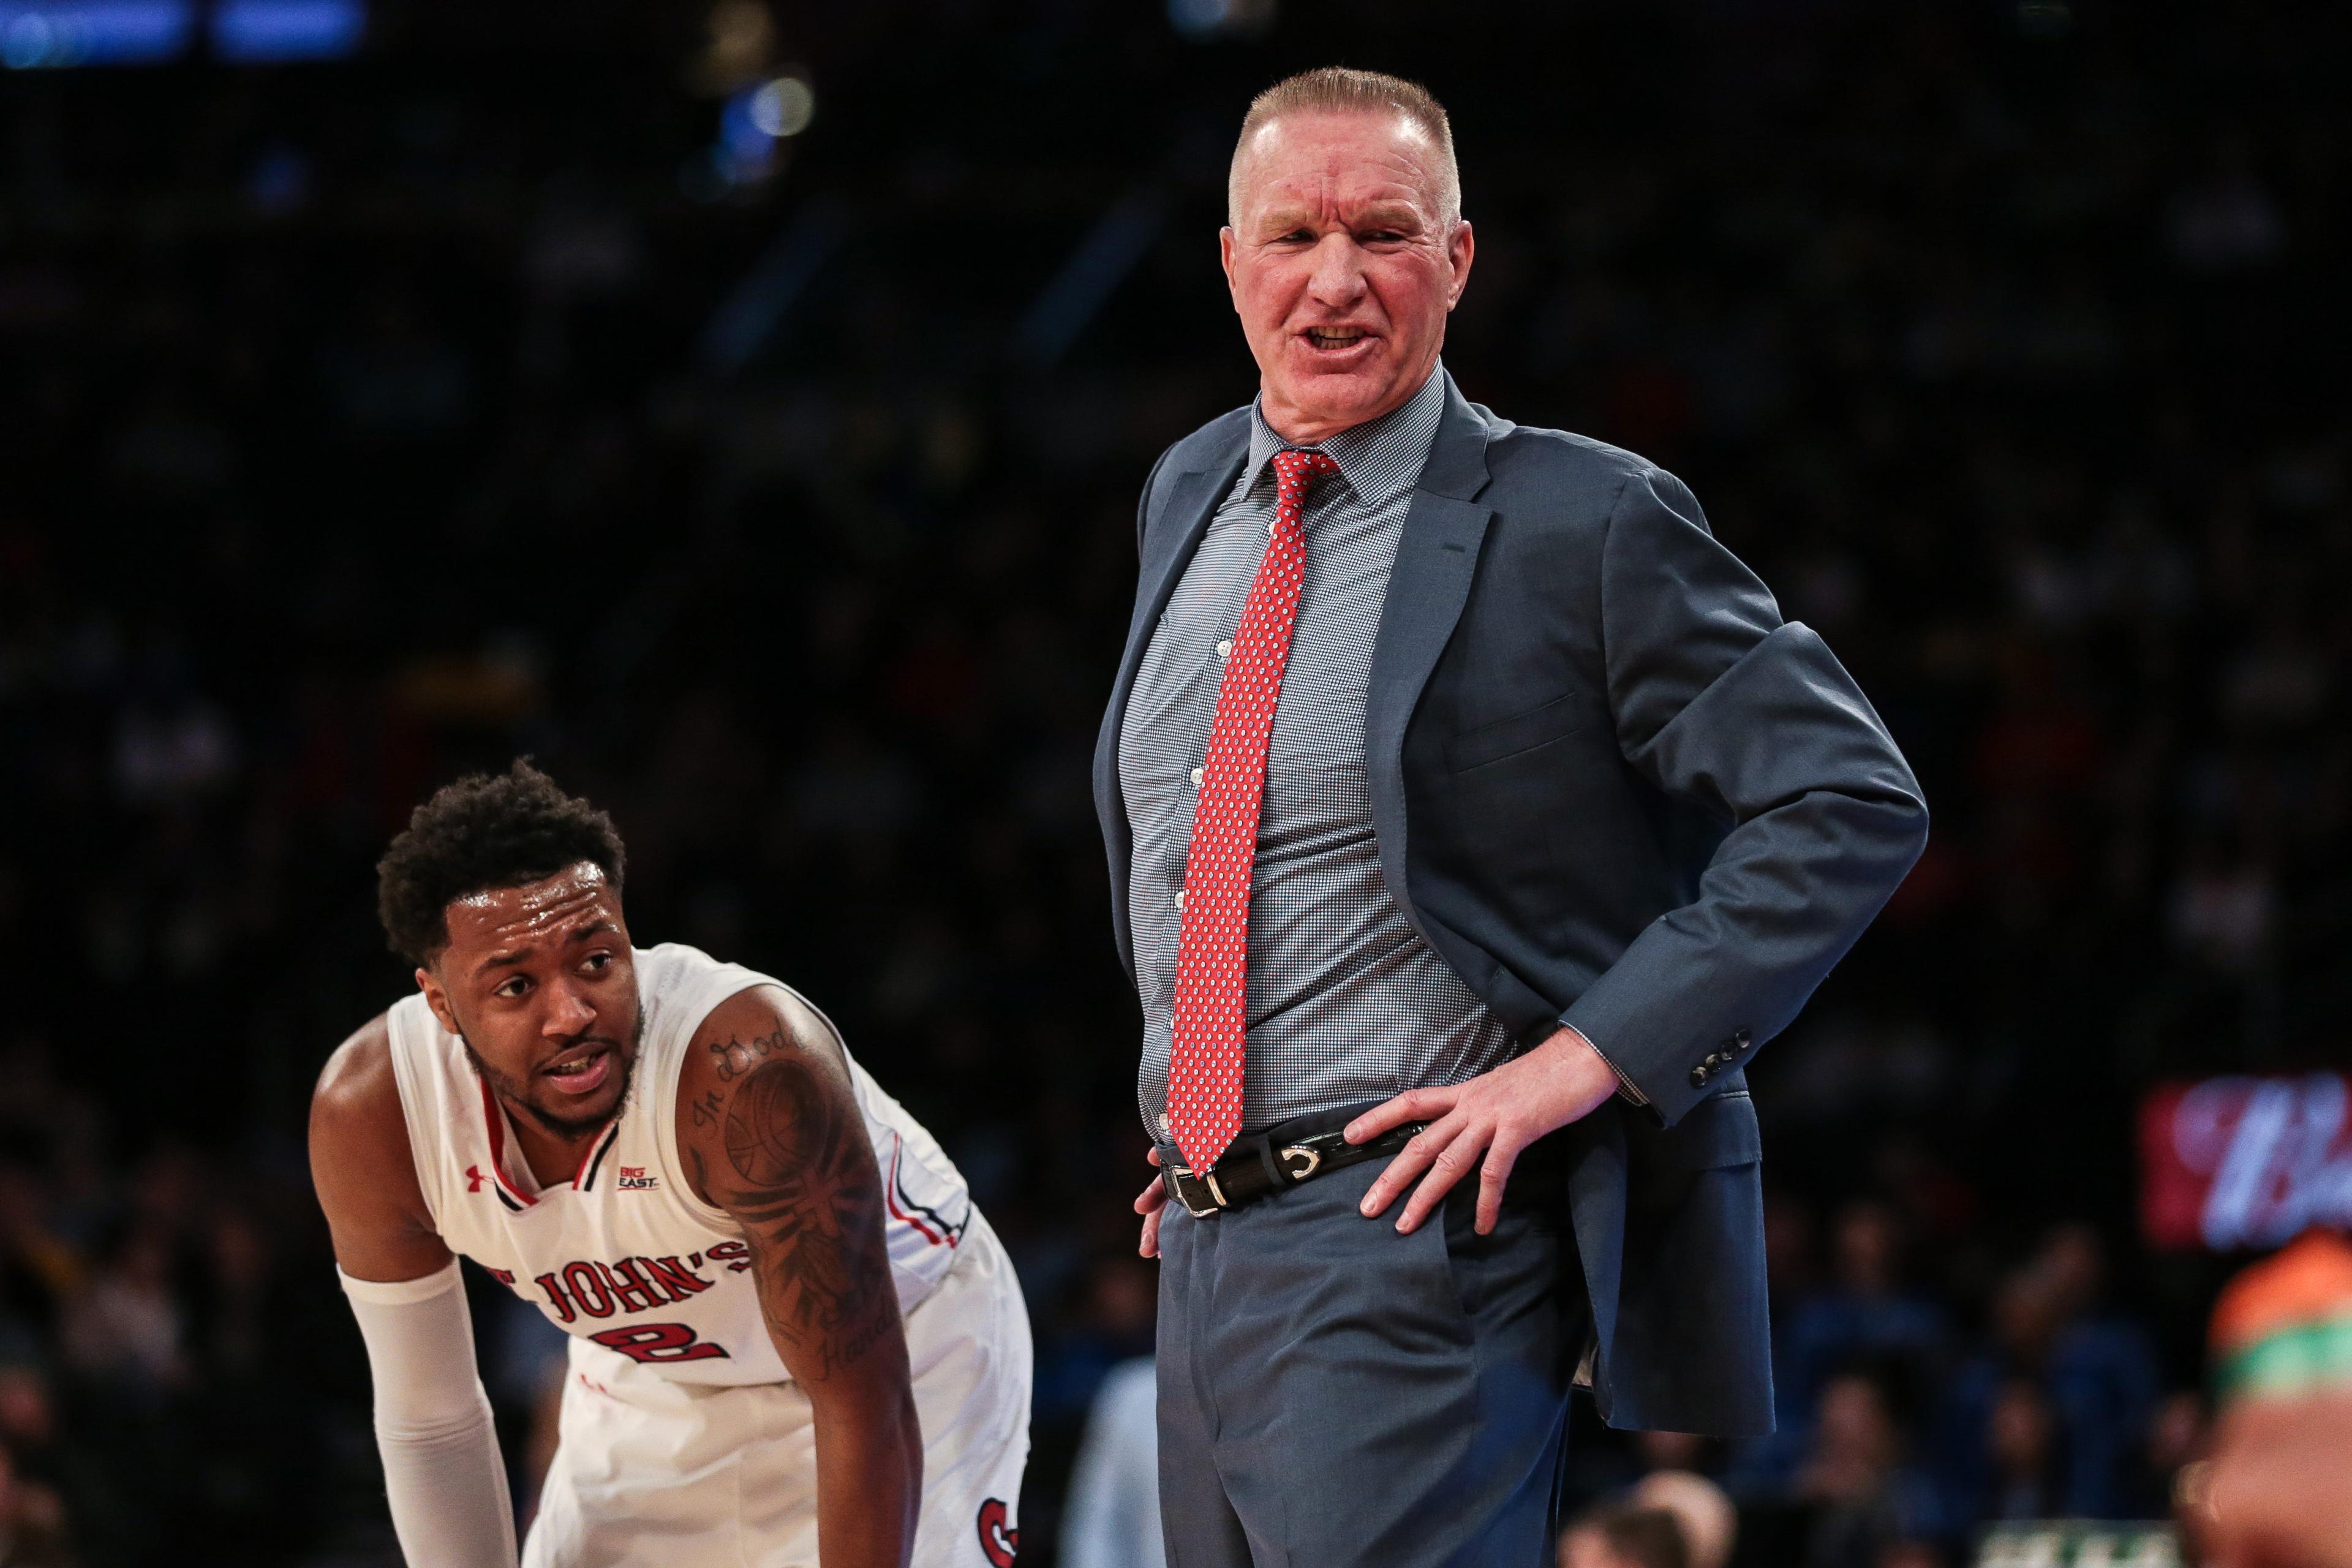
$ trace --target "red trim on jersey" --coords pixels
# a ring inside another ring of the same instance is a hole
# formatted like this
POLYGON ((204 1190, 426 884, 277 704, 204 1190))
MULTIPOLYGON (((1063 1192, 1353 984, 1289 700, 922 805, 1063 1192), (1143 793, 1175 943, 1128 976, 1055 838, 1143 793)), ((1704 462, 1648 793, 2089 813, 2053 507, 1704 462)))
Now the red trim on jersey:
POLYGON ((916 1228, 933 1246, 947 1244, 948 1237, 935 1231, 920 1218, 899 1206, 898 1189, 898 1174, 903 1152, 903 1138, 894 1132, 894 1149, 892 1164, 886 1184, 886 1202, 894 1216, 916 1228))
POLYGON ((497 1105, 488 1081, 478 1077, 490 1149, 492 1173, 501 1188, 524 1207, 534 1206, 538 1199, 522 1194, 515 1188, 503 1168, 505 1132, 504 1117, 497 1105))
POLYGON ((574 1190, 580 1189, 584 1179, 591 1177, 596 1164, 616 1138, 620 1127, 617 1117, 601 1136, 592 1143, 583 1154, 571 1184, 574 1190))

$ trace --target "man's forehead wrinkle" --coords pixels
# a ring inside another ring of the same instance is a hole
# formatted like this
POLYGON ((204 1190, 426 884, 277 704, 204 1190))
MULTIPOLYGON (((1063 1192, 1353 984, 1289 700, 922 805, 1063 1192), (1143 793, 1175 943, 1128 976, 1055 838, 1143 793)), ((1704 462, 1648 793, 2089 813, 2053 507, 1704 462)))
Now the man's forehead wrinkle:
POLYGON ((612 924, 591 909, 553 909, 530 917, 511 921, 494 927, 487 933, 497 945, 498 952, 488 962, 510 962, 533 951, 543 938, 559 946, 612 924))
POLYGON ((488 946, 491 951, 474 964, 477 970, 519 963, 542 941, 573 942, 603 929, 618 930, 617 913, 604 899, 610 887, 600 868, 586 863, 524 887, 488 889, 453 900, 448 918, 453 933, 488 946))
POLYGON ((1322 205, 1337 202, 1361 205, 1383 202, 1418 205, 1422 187, 1410 170, 1371 170, 1360 165, 1350 167, 1328 168, 1282 176, 1268 182, 1263 199, 1269 203, 1292 202, 1322 205))
POLYGON ((562 921, 595 906, 600 902, 601 889, 590 887, 572 889, 560 897, 538 900, 527 900, 522 908, 511 916, 497 923, 492 929, 501 932, 521 929, 541 928, 562 921))
POLYGON ((1332 191, 1328 185, 1319 187, 1303 186, 1271 194, 1264 205, 1267 214, 1283 216, 1335 214, 1345 216, 1402 215, 1421 216, 1425 208, 1413 193, 1406 188, 1392 187, 1372 191, 1332 191))
POLYGON ((557 945, 619 929, 614 921, 599 910, 553 909, 537 916, 511 921, 491 928, 487 934, 496 944, 492 952, 477 964, 477 970, 520 963, 537 950, 537 937, 551 936, 557 945))
POLYGON ((1374 158, 1331 156, 1311 168, 1268 173, 1257 181, 1255 204, 1262 222, 1276 216, 1311 212, 1319 215, 1338 210, 1360 216, 1369 209, 1387 207, 1406 208, 1423 221, 1434 216, 1442 204, 1437 174, 1402 149, 1392 149, 1374 158))
POLYGON ((480 889, 452 900, 453 906, 489 918, 501 906, 511 902, 524 916, 552 907, 562 907, 595 898, 607 885, 603 869, 591 862, 584 862, 529 884, 480 889))
POLYGON ((582 895, 592 896, 602 887, 604 879, 601 868, 591 863, 582 863, 550 877, 511 890, 518 894, 526 908, 563 901, 582 895))
POLYGON ((1259 200, 1264 205, 1364 206, 1390 205, 1422 208, 1426 193, 1422 172, 1411 166, 1374 167, 1358 161, 1281 174, 1264 182, 1259 200))

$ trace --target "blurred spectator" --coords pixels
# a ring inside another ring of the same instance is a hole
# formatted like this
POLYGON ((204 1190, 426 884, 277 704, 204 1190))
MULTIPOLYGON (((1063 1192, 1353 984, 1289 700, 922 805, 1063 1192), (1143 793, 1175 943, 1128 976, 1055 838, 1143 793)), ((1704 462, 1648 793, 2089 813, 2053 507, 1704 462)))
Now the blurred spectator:
POLYGON ((72 1568, 74 1559, 68 1548, 68 1530, 64 1507, 58 1496, 47 1486, 20 1475, 5 1449, 0 1449, 0 1568, 72 1568))
POLYGON ((94 1455, 63 1432, 55 1393, 47 1377, 38 1368, 26 1364, 0 1364, 0 1453, 9 1459, 18 1487, 41 1488, 86 1514, 103 1509, 125 1486, 123 1479, 108 1476, 102 1456, 94 1455))
POLYGON ((1822 1387, 1811 1449, 1797 1477, 1796 1496, 1812 1507, 1802 1568, 1876 1568, 1887 1551, 1936 1531, 1940 1519, 1926 1478, 1910 1466, 1903 1429, 1882 1382, 1859 1371, 1834 1374, 1822 1387))
POLYGON ((1116 1365, 1105 1377, 1096 1396, 1071 1473, 1059 1543, 1063 1568, 1165 1568, 1157 1482, 1156 1370, 1151 1358, 1140 1358, 1116 1365))
POLYGON ((36 1367, 20 1363, 0 1365, 0 1445, 19 1457, 48 1450, 56 1436, 56 1414, 47 1383, 36 1367))
POLYGON ((48 1225, 50 1205, 45 1183, 31 1170, 11 1162, 0 1164, 0 1353, 30 1354, 53 1325, 58 1303, 75 1295, 82 1286, 85 1271, 82 1257, 48 1225))
POLYGON ((1957 1371, 1946 1397, 1944 1487, 1948 1507, 1960 1519, 2123 1518, 2144 1504, 2139 1478, 2159 1387, 2155 1358, 2144 1331, 2103 1314, 2104 1248, 2088 1227, 2072 1224, 2053 1228, 2032 1259, 2004 1279, 1993 1301, 1992 1344, 1957 1371))
POLYGON ((1900 1221, 1891 1205, 1874 1200, 1855 1200, 1840 1209, 1832 1235, 1832 1279, 1828 1286, 1802 1300, 1790 1316, 1778 1356, 1786 1373, 1776 1384, 1776 1395, 1801 1424, 1834 1370, 1864 1357, 1922 1376, 1933 1370, 1947 1343, 1946 1314, 1935 1301, 1907 1287, 1904 1280, 1900 1221))
POLYGON ((1989 1498, 1969 1513, 1984 1521, 2037 1520, 2061 1515, 2056 1415, 2039 1384, 2030 1378, 2011 1378, 2001 1384, 1990 1413, 1985 1441, 1991 1474, 1989 1498))
POLYGON ((1658 1508, 1613 1506, 1589 1512, 1570 1526, 1560 1539, 1559 1552, 1559 1568, 1688 1568, 1691 1561, 1682 1527, 1675 1513, 1658 1508))
POLYGON ((158 1222, 127 1224, 103 1250, 89 1286, 70 1300, 61 1317, 61 1342, 68 1360, 78 1371, 103 1382, 131 1397, 158 1402, 185 1383, 189 1370, 184 1346, 184 1313, 173 1282, 173 1262, 170 1239, 158 1222))
POLYGON ((2179 1476, 2187 1468, 2204 1458, 2210 1443, 2205 1399, 2199 1393, 2180 1390, 2163 1399, 2150 1421, 2141 1473, 2134 1491, 2130 1511, 2134 1517, 2152 1519, 2167 1516, 2178 1494, 2179 1476))
POLYGON ((1932 1542, 1915 1538, 1897 1541, 1884 1549, 1877 1559, 1876 1568, 1947 1568, 1947 1557, 1932 1542))
POLYGON ((1036 1402, 1044 1417, 1050 1419, 1087 1410, 1109 1369, 1151 1352, 1156 1312, 1156 1276, 1151 1268, 1125 1249, 1100 1256, 1083 1278, 1076 1310, 1055 1314, 1051 1354, 1040 1357, 1036 1402))
POLYGON ((1704 1477, 1686 1470, 1658 1469, 1643 1477, 1631 1492, 1630 1502, 1636 1508, 1672 1514, 1682 1531, 1688 1568, 1727 1568, 1738 1542, 1738 1519, 1736 1508, 1722 1489, 1704 1477))
POLYGON ((2057 1325, 2049 1352, 2047 1379, 2067 1444, 2063 1511, 2071 1517, 2119 1518, 2129 1516, 2132 1472, 2148 1435, 2161 1384, 2155 1352, 2145 1327, 2112 1314, 2106 1303, 2106 1247, 2093 1226, 2074 1222, 2053 1229, 2033 1262, 2047 1279, 2057 1325))
POLYGON ((1720 1446, 1717 1440, 1697 1434, 1646 1429, 1633 1435, 1634 1452, 1643 1473, 1675 1472, 1702 1472, 1713 1468, 1713 1459, 1720 1446))
MULTIPOLYGON (((1770 1437, 1746 1444, 1732 1474, 1735 1487, 1745 1493, 1769 1495, 1787 1491, 1808 1447, 1823 1390, 1833 1374, 1867 1360, 1913 1387, 1926 1386, 1946 1352, 1948 1320, 1939 1305, 1904 1285, 1901 1268, 1901 1222, 1892 1205, 1864 1198, 1842 1205, 1832 1231, 1831 1278, 1782 1311, 1774 1331, 1776 1430, 1770 1437)), ((1792 1243, 1801 1233, 1797 1218, 1782 1218, 1778 1233, 1792 1243)))

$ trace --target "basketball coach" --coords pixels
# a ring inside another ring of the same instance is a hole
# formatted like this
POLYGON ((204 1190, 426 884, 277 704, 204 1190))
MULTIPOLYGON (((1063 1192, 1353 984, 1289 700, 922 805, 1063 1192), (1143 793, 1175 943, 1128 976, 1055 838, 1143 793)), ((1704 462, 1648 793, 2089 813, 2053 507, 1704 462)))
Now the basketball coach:
POLYGON ((1139 590, 1097 753, 1094 785, 1111 865, 1114 934, 1144 1006, 1139 1103, 1162 1173, 1139 1200, 1145 1253, 1161 1258, 1158 1358, 1160 1501, 1171 1568, 1535 1565, 1549 1560, 1571 1385, 1586 1383, 1611 1426, 1733 1435, 1769 1431, 1771 1407, 1757 1124, 1744 1070, 1856 939, 1919 854, 1927 821, 1917 784, 1869 703, 1827 647, 1713 537, 1690 490, 1639 457, 1585 437, 1517 426, 1465 398, 1438 359, 1474 259, 1445 112, 1419 86, 1370 72, 1325 68, 1281 82, 1254 101, 1233 158, 1222 263, 1260 379, 1258 398, 1169 447, 1139 504, 1139 590))

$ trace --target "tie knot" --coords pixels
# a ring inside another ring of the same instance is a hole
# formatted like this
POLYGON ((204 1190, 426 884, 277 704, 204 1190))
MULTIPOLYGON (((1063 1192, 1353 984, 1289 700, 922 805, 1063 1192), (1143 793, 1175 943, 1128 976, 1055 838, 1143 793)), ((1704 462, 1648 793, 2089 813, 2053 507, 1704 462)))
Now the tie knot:
POLYGON ((1339 473, 1339 465, 1325 452, 1310 449, 1286 449, 1276 453, 1272 460, 1277 476, 1278 494, 1282 500, 1294 502, 1301 500, 1315 480, 1339 473))

